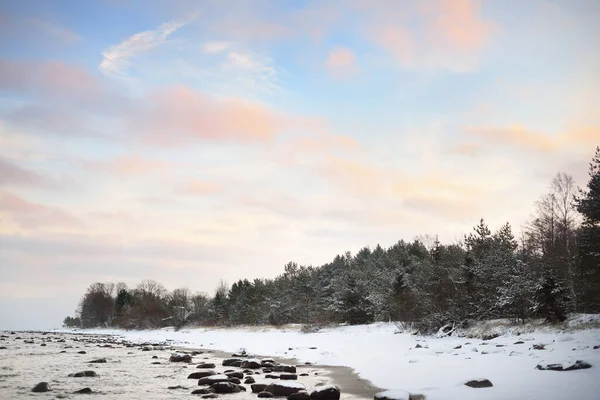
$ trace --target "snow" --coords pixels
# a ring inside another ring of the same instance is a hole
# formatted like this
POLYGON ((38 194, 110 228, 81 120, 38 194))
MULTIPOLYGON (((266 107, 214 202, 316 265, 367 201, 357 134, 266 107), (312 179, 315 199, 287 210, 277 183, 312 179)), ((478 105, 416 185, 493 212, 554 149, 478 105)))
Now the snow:
POLYGON ((390 390, 386 391, 380 392, 375 395, 375 400, 385 400, 383 399, 392 400, 409 400, 410 396, 410 393, 404 390, 390 390))
POLYGON ((275 381, 277 382, 272 382, 271 384, 283 387, 295 389, 305 390, 306 388, 304 384, 298 382, 288 381, 275 381))
MULTIPOLYGON (((427 400, 455 398, 485 400, 553 399, 576 398, 580 400, 597 400, 600 392, 600 350, 594 350, 593 346, 600 345, 600 329, 596 327, 583 330, 561 331, 544 327, 528 327, 525 331, 497 328, 505 333, 494 339, 485 341, 480 339, 450 336, 441 338, 399 334, 393 323, 376 323, 368 325, 331 327, 314 333, 301 333, 300 327, 274 328, 241 327, 237 328, 201 328, 187 329, 176 332, 171 329, 145 331, 94 330, 95 333, 115 334, 138 342, 173 340, 175 344, 191 348, 208 348, 233 352, 243 348, 256 355, 296 359, 299 363, 309 362, 319 365, 334 365, 351 367, 362 377, 382 389, 400 389, 426 395, 427 400), (587 361, 593 368, 573 371, 542 371, 535 368, 538 363, 551 359, 587 361), (463 383, 476 378, 488 378, 494 385, 490 388, 469 388, 463 383), (545 350, 533 350, 533 344, 545 343, 545 350), (514 344, 522 340, 524 344, 514 344), (415 348, 419 343, 423 348, 415 348)), ((590 324, 600 321, 597 317, 581 317, 578 324, 590 324)), ((576 326, 578 321, 569 321, 569 326, 576 326)))

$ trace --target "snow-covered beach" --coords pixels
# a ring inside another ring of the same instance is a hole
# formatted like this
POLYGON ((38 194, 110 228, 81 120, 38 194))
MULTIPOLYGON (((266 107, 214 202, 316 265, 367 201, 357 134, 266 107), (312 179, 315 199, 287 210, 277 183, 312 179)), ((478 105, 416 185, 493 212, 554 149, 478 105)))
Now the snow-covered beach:
MULTIPOLYGON (((174 345, 190 348, 216 349, 228 352, 235 352, 244 349, 251 354, 296 359, 299 365, 308 362, 318 366, 345 366, 354 369, 359 377, 384 390, 402 389, 412 393, 425 395, 428 400, 442 400, 451 398, 489 400, 566 399, 597 400, 600 396, 600 329, 588 326, 598 320, 596 316, 580 316, 571 320, 563 329, 544 327, 508 328, 502 325, 485 328, 487 333, 497 337, 487 340, 471 337, 444 337, 422 336, 400 333, 394 323, 379 323, 367 325, 324 328, 312 333, 303 333, 300 326, 281 327, 197 328, 176 331, 169 329, 144 331, 94 330, 96 334, 117 335, 133 342, 169 341, 174 345), (565 368, 579 360, 591 364, 591 368, 566 371, 540 370, 536 366, 562 362, 565 368), (473 388, 463 385, 467 381, 480 378, 489 379, 494 385, 490 388, 473 388)), ((470 335, 483 333, 472 331, 470 335)))

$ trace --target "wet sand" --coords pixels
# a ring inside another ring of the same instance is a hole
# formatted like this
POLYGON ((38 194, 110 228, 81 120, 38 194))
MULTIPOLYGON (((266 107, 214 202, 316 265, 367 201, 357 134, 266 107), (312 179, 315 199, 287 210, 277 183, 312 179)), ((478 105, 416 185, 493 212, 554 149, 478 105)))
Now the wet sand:
MULTIPOLYGON (((125 342, 112 336, 89 334, 18 332, 1 332, 0 342, 0 359, 0 399, 38 398, 43 399, 75 399, 85 395, 72 392, 88 387, 92 389, 93 395, 108 399, 179 399, 185 397, 200 398, 190 394, 193 390, 204 387, 197 385, 198 379, 187 379, 188 374, 204 370, 195 368, 197 363, 208 362, 216 364, 215 372, 219 373, 229 369, 243 371, 239 368, 222 366, 222 359, 231 357, 231 353, 202 349, 191 349, 171 346, 168 342, 136 344, 125 342), (169 358, 175 351, 202 352, 192 357, 192 364, 170 362, 169 358), (53 390, 45 393, 32 393, 31 389, 39 382, 48 382, 53 390), (67 375, 88 370, 95 371, 99 376, 75 378, 67 375), (98 358, 105 358, 107 363, 90 363, 98 358)), ((298 364, 296 360, 274 358, 279 364, 296 365, 299 383, 304 384, 309 392, 322 385, 335 384, 341 388, 341 400, 371 399, 378 389, 361 379, 350 368, 298 364)), ((248 383, 246 392, 231 394, 219 394, 219 398, 238 400, 256 399, 257 395, 252 392, 248 383)), ((269 383, 279 381, 266 377, 264 373, 253 375, 257 383, 269 383)), ((257 358, 264 358, 270 355, 258 355, 257 358)))

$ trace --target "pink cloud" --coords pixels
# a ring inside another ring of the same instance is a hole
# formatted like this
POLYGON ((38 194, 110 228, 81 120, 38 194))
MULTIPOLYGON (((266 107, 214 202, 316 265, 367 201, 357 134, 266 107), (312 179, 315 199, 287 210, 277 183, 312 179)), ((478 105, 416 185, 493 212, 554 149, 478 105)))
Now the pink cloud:
POLYGON ((11 185, 17 186, 38 187, 42 187, 48 185, 48 180, 37 173, 24 169, 10 161, 0 157, 0 186, 11 185))
POLYGON ((47 206, 37 203, 30 202, 18 196, 5 191, 0 191, 0 210, 8 215, 9 219, 24 228, 29 228, 33 229, 41 227, 59 227, 63 228, 74 227, 78 227, 82 225, 81 221, 77 218, 69 213, 57 207, 47 206))
POLYGON ((325 66, 331 76, 338 77, 345 77, 353 73, 356 69, 356 56, 351 50, 343 47, 335 47, 329 54, 325 62, 325 66))
POLYGON ((110 160, 98 162, 89 162, 88 164, 94 169, 120 175, 139 175, 148 174, 164 170, 168 167, 167 163, 157 160, 153 160, 133 154, 116 157, 110 160))
POLYGON ((149 142, 166 145, 176 145, 199 139, 204 140, 224 140, 244 142, 262 142, 270 140, 278 133, 286 129, 298 125, 293 119, 282 116, 263 105, 236 98, 218 101, 184 86, 178 86, 151 93, 148 97, 148 101, 135 112, 129 120, 129 130, 135 132, 149 142))
POLYGON ((202 180, 194 179, 189 181, 186 185, 181 188, 178 192, 182 194, 198 196, 210 195, 215 194, 222 191, 222 186, 214 182, 202 180))

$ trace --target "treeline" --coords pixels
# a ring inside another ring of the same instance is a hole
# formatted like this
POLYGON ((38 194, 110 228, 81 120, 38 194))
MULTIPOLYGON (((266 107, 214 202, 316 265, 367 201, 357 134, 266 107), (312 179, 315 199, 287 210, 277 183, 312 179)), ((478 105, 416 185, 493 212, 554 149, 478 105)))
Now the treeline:
POLYGON ((600 312, 600 146, 590 165, 590 178, 586 190, 576 190, 572 177, 560 172, 552 181, 549 192, 536 203, 534 213, 517 238, 508 222, 493 233, 482 219, 460 243, 443 244, 436 240, 401 241, 388 248, 364 248, 354 255, 346 253, 319 267, 305 266, 291 262, 286 265, 282 274, 273 279, 239 280, 230 287, 222 281, 212 296, 182 288, 169 291, 157 281, 145 280, 133 289, 122 283, 114 284, 93 283, 83 297, 75 318, 67 317, 64 325, 84 327, 112 326, 133 329, 156 328, 166 326, 306 323, 313 324, 340 322, 355 324, 392 320, 410 322, 422 332, 436 330, 445 325, 463 325, 475 320, 505 318, 523 321, 533 317, 545 318, 550 322, 563 321, 569 312, 600 312))

